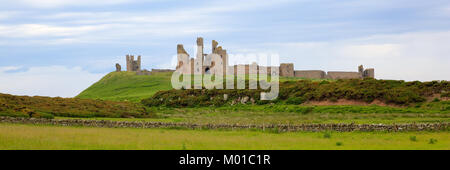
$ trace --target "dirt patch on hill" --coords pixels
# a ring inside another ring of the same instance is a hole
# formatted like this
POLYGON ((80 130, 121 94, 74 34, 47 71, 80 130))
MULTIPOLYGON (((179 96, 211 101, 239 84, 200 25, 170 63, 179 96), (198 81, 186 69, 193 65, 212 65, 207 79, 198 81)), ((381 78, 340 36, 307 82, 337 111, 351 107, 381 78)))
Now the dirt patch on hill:
MULTIPOLYGON (((393 104, 387 104, 382 101, 377 99, 372 102, 368 103, 368 102, 353 100, 340 99, 336 101, 324 100, 326 101, 308 101, 302 104, 302 105, 309 106, 317 106, 336 105, 356 105, 361 106, 376 105, 381 106, 400 107, 405 107, 405 106, 393 104)), ((437 98, 438 99, 442 101, 448 101, 450 98, 448 97, 441 97, 441 95, 439 94, 434 94, 426 98, 426 102, 430 102, 437 98)))
POLYGON ((387 104, 379 100, 375 100, 372 102, 368 103, 368 102, 352 100, 340 99, 336 101, 325 100, 327 101, 309 101, 301 105, 311 106, 311 105, 315 106, 334 105, 354 105, 363 106, 374 105, 382 106, 401 107, 405 107, 403 106, 391 104, 387 104))
POLYGON ((428 97, 426 97, 427 102, 430 102, 437 98, 438 99, 442 101, 448 101, 450 98, 448 97, 441 97, 441 94, 434 94, 428 97))

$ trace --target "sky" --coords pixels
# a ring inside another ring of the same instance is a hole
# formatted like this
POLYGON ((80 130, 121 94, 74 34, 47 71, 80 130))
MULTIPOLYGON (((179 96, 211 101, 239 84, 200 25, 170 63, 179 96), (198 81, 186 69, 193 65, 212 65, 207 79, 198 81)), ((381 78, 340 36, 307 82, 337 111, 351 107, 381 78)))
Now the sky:
POLYGON ((413 81, 450 80, 450 1, 446 0, 296 0, 195 0, 188 1, 172 0, 0 0, 0 71, 0 92, 18 95, 29 95, 73 97, 108 73, 115 70, 115 63, 120 63, 125 68, 125 54, 142 55, 142 66, 147 69, 156 68, 174 68, 174 58, 177 44, 183 44, 190 55, 195 57, 194 48, 197 36, 205 38, 205 52, 210 52, 211 40, 217 40, 237 62, 246 62, 245 57, 254 54, 270 54, 280 56, 280 62, 292 62, 297 70, 357 71, 357 66, 362 64, 367 68, 375 68, 375 76, 379 79, 395 79, 413 81))

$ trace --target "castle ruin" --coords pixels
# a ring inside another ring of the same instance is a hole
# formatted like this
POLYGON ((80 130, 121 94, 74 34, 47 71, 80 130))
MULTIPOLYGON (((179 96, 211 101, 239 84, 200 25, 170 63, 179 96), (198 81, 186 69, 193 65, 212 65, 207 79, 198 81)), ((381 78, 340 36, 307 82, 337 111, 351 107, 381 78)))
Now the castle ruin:
POLYGON ((134 60, 134 55, 126 55, 126 65, 127 71, 133 71, 137 72, 141 70, 141 57, 140 54, 137 58, 137 60, 134 60))
MULTIPOLYGON (((190 58, 190 55, 187 53, 182 44, 177 44, 177 63, 176 70, 177 70, 184 74, 211 74, 216 72, 220 74, 225 72, 227 70, 231 70, 235 75, 238 73, 237 68, 244 68, 246 74, 250 74, 251 67, 258 68, 255 70, 260 70, 259 68, 264 66, 259 66, 254 63, 250 65, 240 65, 228 66, 228 58, 227 51, 220 46, 218 46, 218 42, 212 39, 212 54, 204 54, 203 51, 204 46, 202 36, 197 39, 197 51, 196 58, 190 58), (223 67, 218 72, 218 68, 215 68, 216 65, 222 65, 223 67), (213 57, 217 56, 221 58, 214 60, 213 57), (190 67, 182 67, 187 64, 190 67), (214 63, 214 61, 222 62, 220 63, 214 63)), ((373 78, 375 77, 373 68, 364 69, 362 65, 359 66, 357 72, 334 71, 330 71, 326 72, 321 70, 294 70, 294 63, 282 63, 277 67, 279 70, 280 76, 289 77, 296 77, 312 79, 352 79, 373 78)), ((266 74, 270 72, 271 67, 267 67, 268 71, 267 70, 266 74)), ((230 73, 227 71, 226 74, 230 73)))
MULTIPOLYGON (((177 44, 177 64, 176 69, 178 71, 183 74, 228 74, 232 74, 237 75, 239 69, 243 69, 242 73, 247 74, 255 74, 259 72, 251 73, 252 70, 259 70, 261 75, 263 70, 268 70, 263 74, 270 74, 272 68, 279 69, 279 75, 285 77, 295 77, 313 79, 351 79, 374 78, 375 74, 373 68, 364 69, 362 65, 358 66, 358 71, 354 72, 350 71, 330 71, 326 72, 321 70, 294 70, 294 63, 282 63, 277 67, 270 67, 260 66, 255 63, 249 65, 245 64, 236 65, 232 66, 228 66, 228 55, 226 50, 216 41, 212 39, 212 54, 204 54, 204 47, 203 38, 199 37, 197 40, 197 53, 194 59, 187 53, 182 44, 177 44), (216 65, 222 65, 224 68, 217 68, 216 65), (188 65, 188 68, 183 66, 188 65)), ((149 75, 156 72, 174 72, 175 70, 167 69, 152 69, 152 71, 144 70, 141 69, 141 55, 137 56, 137 60, 135 60, 134 55, 126 55, 126 71, 132 72, 136 72, 137 75, 149 75)), ((116 67, 116 71, 120 73, 121 67, 117 62, 116 67)))
MULTIPOLYGON (((137 60, 134 59, 134 55, 128 55, 127 53, 126 58, 126 71, 131 72, 136 72, 137 75, 150 75, 151 73, 151 72, 145 69, 142 70, 141 67, 141 55, 137 56, 137 60)), ((120 72, 121 70, 121 65, 118 63, 116 63, 116 72, 120 72)))

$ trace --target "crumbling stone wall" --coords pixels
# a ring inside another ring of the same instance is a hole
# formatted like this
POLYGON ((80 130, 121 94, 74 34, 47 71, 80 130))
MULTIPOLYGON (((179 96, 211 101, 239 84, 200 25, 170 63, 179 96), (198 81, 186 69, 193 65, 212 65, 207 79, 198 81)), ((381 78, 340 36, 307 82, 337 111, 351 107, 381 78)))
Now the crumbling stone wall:
POLYGON ((363 75, 358 72, 341 72, 333 71, 329 71, 326 76, 326 78, 331 79, 359 79, 364 78, 361 76, 363 75))
POLYGON ((294 68, 293 63, 281 63, 280 66, 279 70, 280 72, 280 76, 293 77, 294 77, 294 68))
MULTIPOLYGON (((361 65, 360 65, 357 72, 344 72, 332 71, 328 72, 328 74, 321 70, 294 70, 294 66, 293 63, 281 63, 279 67, 278 66, 280 76, 291 77, 298 77, 318 79, 358 79, 368 77, 374 78, 374 68, 366 69, 361 65)), ((199 74, 212 73, 214 69, 215 63, 211 62, 211 54, 209 55, 203 54, 203 38, 198 36, 197 41, 197 49, 196 60, 190 58, 188 53, 184 49, 182 44, 177 44, 178 63, 176 69, 183 73, 199 74), (203 65, 196 68, 202 68, 202 70, 194 70, 199 63, 198 61, 202 61, 203 65), (191 66, 189 67, 182 67, 183 66, 191 66)), ((212 39, 212 54, 216 54, 221 57, 224 71, 228 69, 232 69, 235 75, 237 75, 237 66, 243 66, 245 70, 245 74, 249 74, 249 65, 240 65, 228 66, 228 58, 227 51, 220 46, 218 42, 212 39)), ((271 73, 269 69, 267 73, 271 73)), ((231 74, 230 72, 225 74, 231 74)))
POLYGON ((178 70, 182 73, 188 73, 192 70, 190 69, 192 68, 186 67, 186 65, 190 65, 190 57, 189 55, 184 48, 182 44, 178 44, 177 47, 177 58, 178 64, 177 62, 176 70, 178 70))
POLYGON ((282 132, 291 131, 310 131, 314 132, 321 131, 338 131, 342 132, 359 131, 388 131, 392 132, 407 131, 437 131, 448 130, 450 123, 446 122, 441 123, 395 124, 390 125, 380 124, 345 124, 341 123, 325 124, 303 124, 293 125, 279 124, 259 125, 251 124, 247 125, 227 124, 204 124, 182 123, 160 122, 129 121, 119 121, 97 120, 66 119, 44 119, 30 118, 0 117, 0 123, 9 123, 32 124, 42 124, 64 126, 79 126, 94 127, 117 128, 169 128, 180 127, 192 129, 256 129, 265 130, 274 129, 282 132))
POLYGON ((375 78, 375 76, 374 69, 372 68, 371 68, 364 70, 363 75, 364 78, 367 78, 365 77, 370 78, 375 78))
POLYGON ((320 70, 295 70, 294 72, 294 76, 297 77, 313 79, 324 79, 326 75, 326 73, 324 71, 320 70))
POLYGON ((173 72, 176 70, 168 69, 152 69, 151 71, 152 73, 167 72, 173 72))
POLYGON ((151 72, 145 69, 143 70, 138 71, 137 70, 136 75, 151 75, 151 72))
POLYGON ((116 63, 116 72, 121 72, 121 65, 118 63, 116 63))

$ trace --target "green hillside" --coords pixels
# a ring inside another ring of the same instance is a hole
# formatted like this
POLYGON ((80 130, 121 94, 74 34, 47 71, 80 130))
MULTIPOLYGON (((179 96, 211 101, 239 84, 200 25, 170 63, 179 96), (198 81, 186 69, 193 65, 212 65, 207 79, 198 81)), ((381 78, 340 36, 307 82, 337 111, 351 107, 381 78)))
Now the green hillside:
POLYGON ((127 101, 138 102, 142 99, 150 97, 157 92, 161 90, 168 90, 172 89, 170 81, 171 81, 171 73, 158 73, 150 75, 138 75, 134 72, 111 72, 105 76, 100 80, 79 94, 76 98, 91 99, 98 99, 114 101, 127 101))
MULTIPOLYGON (((151 75, 138 75, 134 72, 124 72, 112 72, 103 77, 103 78, 79 94, 76 98, 91 99, 98 99, 114 101, 125 101, 138 102, 149 97, 153 96, 156 92, 161 91, 168 90, 172 89, 171 83, 171 79, 172 73, 167 72, 165 73, 155 73, 151 75)), ((292 77, 280 77, 280 82, 288 81, 299 80, 304 78, 292 77)), ((248 74, 246 78, 248 80, 248 74)), ((320 81, 318 80, 312 80, 315 81, 320 81)))

